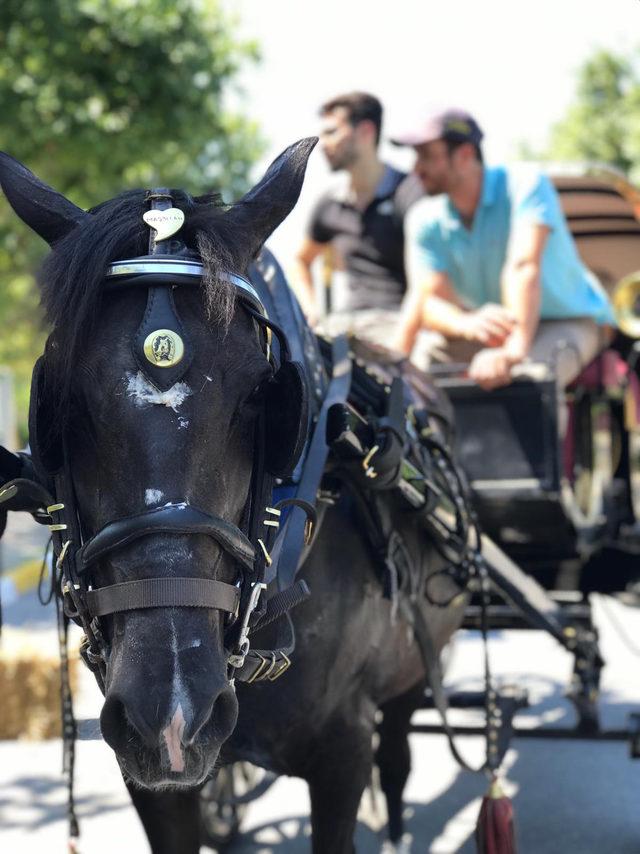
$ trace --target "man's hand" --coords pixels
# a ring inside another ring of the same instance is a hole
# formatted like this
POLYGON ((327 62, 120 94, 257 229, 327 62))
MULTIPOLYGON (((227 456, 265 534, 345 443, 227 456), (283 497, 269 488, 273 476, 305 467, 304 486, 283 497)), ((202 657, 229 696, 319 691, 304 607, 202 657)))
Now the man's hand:
POLYGON ((511 368, 514 363, 513 357, 503 348, 487 348, 479 351, 473 358, 469 367, 469 377, 485 390, 491 390, 509 384, 511 380, 511 368))
POLYGON ((516 319, 510 311, 501 305, 492 303, 487 303, 478 309, 463 314, 460 319, 460 332, 462 337, 469 341, 480 343, 486 347, 493 348, 501 346, 513 331, 516 324, 516 319))

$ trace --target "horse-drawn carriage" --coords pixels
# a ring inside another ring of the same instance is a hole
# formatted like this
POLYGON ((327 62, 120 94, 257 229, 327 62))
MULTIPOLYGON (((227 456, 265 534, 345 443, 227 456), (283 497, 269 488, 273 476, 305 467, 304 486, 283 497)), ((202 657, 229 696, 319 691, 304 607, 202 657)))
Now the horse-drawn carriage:
MULTIPOLYGON (((635 343, 640 328, 640 194, 618 174, 600 167, 564 168, 552 176, 582 259, 601 281, 613 299, 621 329, 614 341, 583 369, 565 392, 554 382, 553 357, 506 388, 486 393, 466 377, 464 365, 434 366, 432 377, 453 403, 457 457, 467 477, 482 530, 493 542, 485 542, 485 555, 501 564, 501 576, 486 614, 491 628, 543 628, 576 654, 575 639, 580 636, 583 646, 577 656, 568 695, 575 703, 577 722, 575 732, 545 727, 546 736, 629 737, 632 757, 638 757, 637 718, 633 715, 629 731, 601 732, 598 714, 598 688, 602 663, 598 650, 598 630, 593 624, 589 593, 622 594, 627 602, 637 603, 640 580, 640 384, 636 370, 640 349, 635 343), (513 586, 522 571, 538 582, 544 590, 513 586)), ((215 841, 234 831, 239 813, 251 797, 246 790, 246 768, 239 768, 240 795, 234 794, 233 770, 227 769, 220 781, 209 784, 203 815, 215 841), (228 824, 221 820, 219 806, 227 809, 228 824)), ((524 691, 505 697, 506 726, 526 738, 536 732, 514 728, 512 718, 527 700, 524 691)), ((468 605, 463 626, 480 629, 482 605, 476 595, 468 605)), ((466 708, 486 702, 483 694, 449 697, 451 703, 466 708)), ((410 467, 405 471, 404 490, 409 498, 419 476, 410 467)), ((441 725, 421 724, 422 732, 443 732, 441 725)), ((413 507, 423 507, 423 494, 414 492, 413 507)), ((255 793, 262 792, 270 779, 260 778, 255 793)), ((473 726, 458 731, 478 732, 473 726)))
MULTIPOLYGON (((465 377, 465 366, 435 367, 434 380, 446 392, 455 409, 456 451, 472 491, 474 506, 483 532, 512 560, 513 578, 522 570, 545 589, 546 606, 533 590, 514 600, 498 596, 488 608, 489 625, 496 628, 546 628, 537 617, 552 603, 565 640, 581 636, 586 645, 577 656, 568 695, 575 703, 577 715, 576 733, 592 738, 601 736, 598 714, 598 690, 602 661, 598 649, 598 630, 593 624, 589 593, 621 594, 626 602, 637 603, 640 572, 640 384, 638 377, 640 318, 640 193, 615 172, 600 167, 563 167, 552 173, 567 220, 583 260, 607 289, 615 308, 620 330, 612 341, 563 391, 554 380, 554 361, 561 353, 551 352, 546 365, 538 365, 503 389, 485 392, 465 377)), ((606 737, 630 738, 632 757, 637 757, 638 717, 632 714, 629 731, 606 732, 606 737)), ((480 608, 474 600, 467 609, 464 626, 475 628, 480 626, 480 608)), ((561 737, 567 732, 548 729, 546 734, 561 737)))
MULTIPOLYGON (((581 255, 613 297, 623 331, 591 364, 584 366, 565 394, 554 385, 553 361, 560 353, 550 353, 547 373, 538 380, 517 380, 505 389, 487 395, 464 379, 451 376, 437 380, 455 404, 459 456, 473 487, 483 528, 528 570, 537 574, 547 587, 565 583, 554 577, 554 569, 573 559, 581 559, 580 577, 590 558, 596 558, 605 545, 632 550, 638 534, 638 451, 640 400, 636 368, 638 353, 632 341, 640 330, 636 302, 640 293, 640 226, 635 214, 640 211, 640 195, 614 173, 586 169, 584 173, 554 178, 564 210, 581 255)), ((630 580, 610 564, 606 579, 597 580, 587 571, 594 589, 623 589, 630 580)), ((574 574, 570 583, 580 588, 582 581, 574 574)))
MULTIPOLYGON (((388 801, 392 839, 402 833, 401 793, 408 770, 406 741, 411 714, 421 703, 428 675, 433 703, 442 710, 438 652, 463 619, 469 591, 475 596, 465 614, 469 624, 499 615, 490 598, 489 579, 512 603, 503 620, 526 619, 548 631, 576 655, 575 699, 584 729, 595 731, 595 702, 601 661, 588 613, 577 620, 547 593, 560 583, 580 596, 589 577, 592 589, 605 589, 595 562, 612 543, 631 549, 635 541, 634 437, 621 416, 632 409, 634 384, 615 355, 605 354, 573 391, 563 447, 559 437, 560 403, 551 378, 484 395, 458 379, 444 380, 458 416, 458 452, 474 492, 475 512, 448 446, 448 425, 436 391, 418 402, 392 365, 359 365, 341 340, 320 346, 304 323, 276 264, 267 254, 246 278, 247 263, 296 201, 311 143, 305 140, 282 155, 259 185, 230 210, 162 188, 102 205, 91 215, 81 211, 7 156, 0 160, 0 180, 15 210, 55 248, 43 279, 44 300, 55 329, 34 378, 30 426, 35 468, 27 461, 1 460, 16 471, 0 492, 4 506, 32 510, 53 532, 56 557, 54 585, 66 611, 86 632, 82 654, 106 694, 101 727, 128 778, 152 790, 129 789, 156 851, 197 851, 198 796, 186 789, 203 783, 219 754, 228 762, 253 759, 277 771, 306 777, 311 787, 315 851, 349 852, 358 801, 369 776, 377 708, 384 712, 376 755, 388 801), (498 439, 500 456, 491 458, 481 441, 498 439), (523 561, 542 583, 540 587, 508 557, 523 561), (549 556, 549 524, 559 549, 549 556), (177 784, 177 795, 153 791, 177 784), (475 513, 490 536, 481 538, 475 513)), ((639 230, 625 197, 607 184, 575 182, 562 195, 613 199, 618 207, 588 234, 595 242, 615 234, 636 244, 639 230)), ((486 769, 495 770, 507 745, 500 739, 496 696, 489 685, 483 699, 489 714, 486 769)), ((217 811, 209 796, 203 815, 218 827, 225 808, 247 800, 231 794, 217 811)), ((612 281, 633 270, 632 255, 621 271, 611 270, 612 281)), ((569 219, 584 224, 584 212, 569 219)))

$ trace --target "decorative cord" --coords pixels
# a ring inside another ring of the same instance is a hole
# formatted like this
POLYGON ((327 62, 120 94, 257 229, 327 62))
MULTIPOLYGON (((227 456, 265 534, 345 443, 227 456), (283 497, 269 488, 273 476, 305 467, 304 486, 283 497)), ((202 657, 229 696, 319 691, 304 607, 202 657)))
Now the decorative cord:
POLYGON ((62 728, 63 752, 63 774, 67 774, 67 814, 69 830, 68 848, 70 852, 78 852, 77 845, 80 833, 75 807, 74 790, 75 754, 75 744, 77 736, 77 726, 73 710, 72 695, 70 680, 68 648, 68 619, 64 614, 60 598, 55 596, 60 660, 62 728))

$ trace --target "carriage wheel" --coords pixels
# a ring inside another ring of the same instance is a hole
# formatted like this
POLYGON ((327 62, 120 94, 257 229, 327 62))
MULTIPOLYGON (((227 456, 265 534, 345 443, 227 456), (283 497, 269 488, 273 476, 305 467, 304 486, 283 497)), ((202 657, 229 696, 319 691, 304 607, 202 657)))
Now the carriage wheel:
POLYGON ((635 427, 628 432, 629 452, 629 483, 631 503, 634 518, 636 522, 640 522, 640 427, 635 427))
POLYGON ((213 778, 207 782, 201 791, 200 797, 201 843, 216 850, 222 850, 236 838, 240 831, 241 823, 249 803, 264 793, 276 777, 247 762, 237 762, 230 765, 221 767, 213 778))
POLYGON ((607 400, 594 400, 587 398, 578 404, 579 408, 576 428, 578 441, 576 451, 573 482, 564 484, 563 497, 566 509, 578 529, 602 527, 606 524, 614 473, 613 420, 610 404, 607 400))

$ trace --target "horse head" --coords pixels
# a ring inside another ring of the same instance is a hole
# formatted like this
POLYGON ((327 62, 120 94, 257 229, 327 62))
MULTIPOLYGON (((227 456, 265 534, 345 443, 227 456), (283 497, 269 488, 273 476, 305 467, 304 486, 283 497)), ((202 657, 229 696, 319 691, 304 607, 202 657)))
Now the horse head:
POLYGON ((213 768, 221 746, 236 726, 237 704, 229 660, 248 610, 248 595, 261 555, 255 534, 263 478, 284 475, 299 451, 300 440, 279 436, 266 410, 301 398, 296 371, 286 364, 286 342, 282 342, 278 364, 272 358, 269 327, 259 296, 246 278, 248 265, 297 200, 314 138, 292 145, 270 167, 263 178, 239 203, 227 208, 212 196, 193 198, 180 190, 130 191, 85 213, 8 155, 0 154, 0 184, 17 215, 52 246, 40 275, 42 299, 52 330, 33 379, 30 433, 36 468, 55 496, 51 511, 66 608, 89 637, 87 653, 105 693, 100 726, 127 777, 149 788, 193 786, 202 782, 213 768), (178 232, 165 236, 147 225, 150 209, 178 222, 178 232))

